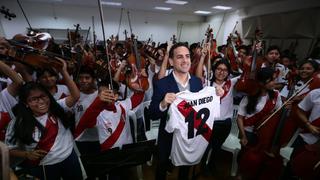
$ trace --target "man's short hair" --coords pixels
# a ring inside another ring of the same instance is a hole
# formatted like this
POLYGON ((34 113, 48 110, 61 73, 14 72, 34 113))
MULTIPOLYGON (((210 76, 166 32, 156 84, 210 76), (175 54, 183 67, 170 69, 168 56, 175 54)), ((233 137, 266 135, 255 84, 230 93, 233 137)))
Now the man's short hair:
POLYGON ((188 46, 187 45, 187 44, 179 42, 179 43, 174 44, 169 51, 169 58, 173 58, 174 54, 174 50, 178 48, 179 47, 185 47, 189 50, 188 46))

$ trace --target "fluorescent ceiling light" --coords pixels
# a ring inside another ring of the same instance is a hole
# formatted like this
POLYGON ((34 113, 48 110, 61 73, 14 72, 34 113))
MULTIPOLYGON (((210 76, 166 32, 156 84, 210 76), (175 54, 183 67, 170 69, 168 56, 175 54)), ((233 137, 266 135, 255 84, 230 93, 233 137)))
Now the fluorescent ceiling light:
POLYGON ((164 10, 168 11, 172 9, 173 8, 167 7, 155 7, 154 9, 160 10, 164 10))
POLYGON ((198 10, 193 12, 196 14, 210 14, 212 12, 208 11, 204 11, 198 10))
POLYGON ((222 6, 218 5, 218 6, 211 7, 214 9, 227 10, 232 9, 232 7, 226 6, 222 6))
POLYGON ((120 2, 113 2, 103 1, 100 3, 104 5, 115 6, 120 6, 123 4, 120 2))
POLYGON ((165 3, 172 4, 183 5, 189 3, 186 1, 172 0, 169 0, 165 1, 165 3))

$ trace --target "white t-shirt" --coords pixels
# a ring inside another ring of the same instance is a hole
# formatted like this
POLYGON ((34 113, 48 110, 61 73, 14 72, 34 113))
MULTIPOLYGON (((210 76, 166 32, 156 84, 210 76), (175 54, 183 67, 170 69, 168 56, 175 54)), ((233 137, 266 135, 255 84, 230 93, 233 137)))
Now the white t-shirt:
POLYGON ((115 107, 115 111, 105 110, 102 111, 97 118, 97 124, 96 124, 98 131, 99 137, 99 141, 101 145, 102 150, 105 150, 116 147, 122 147, 123 144, 129 144, 133 142, 131 133, 129 120, 128 113, 131 108, 132 104, 130 98, 125 99, 127 100, 116 102, 115 107), (109 139, 111 136, 116 137, 112 139, 114 140, 109 139), (109 141, 108 145, 103 145, 107 142, 105 141, 109 141), (116 132, 119 133, 118 136, 114 133, 116 132), (115 129, 120 128, 120 131, 115 129))
POLYGON ((213 83, 212 87, 221 86, 221 87, 225 86, 225 88, 228 88, 228 92, 226 91, 224 91, 228 93, 221 99, 220 117, 216 117, 216 120, 224 120, 228 118, 232 118, 233 114, 233 108, 234 86, 240 77, 241 76, 238 76, 226 81, 221 85, 217 85, 216 83, 213 83), (230 81, 230 87, 227 87, 226 85, 227 81, 230 81))
MULTIPOLYGON (((58 124, 58 133, 55 139, 55 141, 53 145, 50 150, 42 160, 41 160, 39 165, 52 165, 61 162, 67 158, 71 153, 73 149, 73 138, 70 129, 66 129, 63 125, 59 119, 57 120, 58 124)), ((20 146, 18 143, 13 144, 10 140, 12 137, 14 133, 13 128, 15 121, 15 119, 10 122, 6 134, 6 145, 7 143, 9 149, 18 149, 30 151, 34 150, 36 148, 41 136, 41 134, 40 130, 36 127, 33 133, 33 137, 36 142, 29 145, 20 146)), ((48 119, 48 114, 35 118, 45 127, 48 119)), ((66 111, 70 111, 71 109, 66 105, 65 98, 64 99, 58 100, 57 103, 66 111)))
MULTIPOLYGON (((311 111, 311 113, 309 117, 309 121, 312 122, 317 119, 320 118, 320 89, 316 89, 312 91, 298 104, 299 108, 300 108, 305 111, 311 111)), ((306 143, 310 144, 314 144, 315 143, 319 140, 319 136, 316 136, 310 133, 300 133, 300 135, 306 143)))
POLYGON ((52 96, 57 100, 58 100, 63 98, 69 95, 70 95, 69 88, 68 90, 67 86, 58 84, 57 86, 56 84, 57 88, 57 92, 52 96))
MULTIPOLYGON (((247 114, 246 109, 246 107, 248 103, 248 98, 247 96, 242 99, 239 105, 238 114, 239 115, 249 118, 255 115, 261 111, 262 111, 265 106, 267 102, 268 99, 269 101, 269 97, 268 95, 264 95, 258 99, 258 103, 257 103, 255 112, 251 113, 252 114, 247 114)), ((278 94, 275 106, 273 109, 274 110, 275 110, 281 107, 282 103, 281 96, 279 95, 278 94)), ((244 129, 249 132, 253 132, 254 128, 254 126, 245 126, 244 129)), ((279 93, 277 90, 276 93, 279 93)), ((245 122, 245 119, 244 120, 245 122)))
MULTIPOLYGON (((75 116, 76 126, 79 124, 80 120, 81 119, 88 108, 93 102, 97 96, 98 95, 98 91, 93 92, 95 93, 87 94, 80 92, 80 97, 78 101, 75 105, 73 109, 75 116)), ((97 128, 95 127, 91 128, 88 128, 84 130, 84 132, 79 135, 76 139, 76 141, 98 141, 98 135, 97 128)))
POLYGON ((171 153, 171 158, 172 162, 175 166, 188 165, 193 165, 199 163, 208 145, 212 130, 214 118, 220 116, 220 97, 217 96, 214 87, 207 87, 196 93, 186 91, 179 93, 175 101, 170 105, 169 114, 169 119, 166 124, 165 128, 167 132, 172 133, 173 131, 173 139, 171 153))

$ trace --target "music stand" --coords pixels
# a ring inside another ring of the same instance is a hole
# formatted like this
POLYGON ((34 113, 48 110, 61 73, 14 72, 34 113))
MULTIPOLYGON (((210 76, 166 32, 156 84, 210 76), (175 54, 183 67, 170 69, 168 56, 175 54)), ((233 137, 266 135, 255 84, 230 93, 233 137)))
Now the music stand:
POLYGON ((151 140, 149 141, 145 141, 132 144, 123 145, 122 149, 116 148, 111 149, 94 155, 81 155, 81 159, 86 172, 89 177, 96 177, 105 175, 119 168, 123 168, 127 167, 136 166, 144 163, 150 159, 155 147, 155 140, 151 140))

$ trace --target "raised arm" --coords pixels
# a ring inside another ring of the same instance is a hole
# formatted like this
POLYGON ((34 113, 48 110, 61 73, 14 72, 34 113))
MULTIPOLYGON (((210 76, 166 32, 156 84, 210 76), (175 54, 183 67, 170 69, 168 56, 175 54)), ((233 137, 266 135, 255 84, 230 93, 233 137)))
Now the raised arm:
POLYGON ((18 92, 19 87, 23 84, 23 81, 21 77, 12 69, 7 65, 4 62, 0 61, 0 72, 1 72, 5 75, 9 77, 13 82, 12 84, 8 85, 7 90, 8 88, 8 92, 13 96, 16 96, 18 92))
POLYGON ((168 43, 167 49, 165 55, 163 59, 163 61, 161 65, 160 70, 158 73, 157 78, 160 79, 161 79, 166 76, 166 72, 169 59, 169 50, 170 50, 172 46, 172 42, 170 40, 168 43))
POLYGON ((66 104, 68 107, 72 107, 78 100, 80 96, 80 92, 74 81, 71 78, 68 72, 67 71, 67 67, 66 63, 63 59, 59 58, 56 58, 63 63, 63 66, 61 70, 60 71, 61 74, 64 79, 65 83, 68 88, 70 92, 70 95, 66 97, 66 104))
POLYGON ((117 70, 114 76, 113 80, 117 82, 119 82, 120 78, 120 75, 121 73, 124 69, 127 64, 127 61, 125 60, 124 59, 121 63, 121 64, 117 70))
POLYGON ((195 75, 201 79, 203 83, 204 80, 203 73, 204 60, 207 54, 208 50, 208 48, 206 44, 205 46, 201 51, 201 55, 199 63, 198 63, 195 75))

